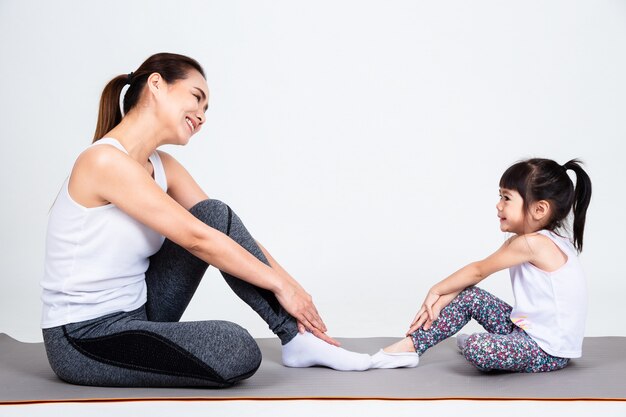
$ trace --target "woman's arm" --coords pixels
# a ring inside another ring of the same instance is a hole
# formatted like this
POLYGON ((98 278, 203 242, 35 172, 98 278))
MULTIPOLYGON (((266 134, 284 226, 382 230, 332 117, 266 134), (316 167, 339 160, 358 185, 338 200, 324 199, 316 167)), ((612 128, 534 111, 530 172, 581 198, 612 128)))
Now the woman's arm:
POLYGON ((202 188, 197 183, 185 168, 173 157, 167 153, 162 151, 157 151, 161 159, 166 175, 168 186, 167 194, 171 196, 174 200, 187 210, 189 210, 198 203, 209 198, 202 188))
MULTIPOLYGON (((199 202, 207 199, 208 195, 205 193, 188 172, 177 160, 168 154, 162 151, 158 151, 167 174, 168 184, 168 194, 182 206, 188 210, 199 202)), ((291 290, 284 291, 282 295, 276 294, 277 298, 281 305, 289 302, 289 298, 293 297, 295 292, 306 292, 301 286, 271 255, 257 240, 257 244, 269 262, 272 269, 276 272, 291 286, 291 290)), ((328 330, 325 325, 321 320, 322 330, 315 328, 310 329, 314 335, 330 344, 338 346, 341 344, 324 333, 328 330)), ((298 321, 298 327, 301 332, 306 331, 306 326, 300 321, 298 321)))
MULTIPOLYGON (((260 242, 256 241, 257 244, 265 256, 268 260, 272 268, 281 274, 285 279, 294 283, 294 285, 301 286, 272 256, 261 244, 260 242)), ((339 342, 331 338, 327 335, 315 330, 311 332, 317 337, 331 344, 336 346, 340 346, 339 342)), ((302 334, 306 329, 303 323, 298 321, 298 328, 302 334)))
MULTIPOLYGON (((88 190, 93 200, 112 203, 130 216, 173 241, 201 259, 223 271, 259 287, 273 292, 287 311, 297 320, 310 330, 323 333, 327 330, 309 295, 299 285, 295 285, 270 267, 261 262, 226 235, 208 226, 196 218, 187 210, 186 205, 192 206, 207 196, 201 191, 192 192, 190 197, 182 200, 183 206, 159 187, 144 168, 129 156, 110 146, 104 145, 90 148, 78 158, 70 179, 71 186, 79 191, 88 190)), ((177 197, 184 193, 179 177, 170 170, 167 175, 174 174, 173 192, 177 197)))

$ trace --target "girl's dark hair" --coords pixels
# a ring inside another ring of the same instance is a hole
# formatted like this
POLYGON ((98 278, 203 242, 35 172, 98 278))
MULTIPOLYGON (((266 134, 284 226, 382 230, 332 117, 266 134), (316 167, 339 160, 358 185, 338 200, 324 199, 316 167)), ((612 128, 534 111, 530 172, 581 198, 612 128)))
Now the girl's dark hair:
POLYGON ((530 205, 534 202, 545 200, 551 204, 551 216, 545 228, 552 231, 562 227, 564 221, 573 209, 573 240, 578 252, 582 251, 586 213, 590 202, 592 189, 591 180, 577 159, 570 160, 562 166, 553 160, 538 158, 534 158, 514 164, 505 171, 500 180, 499 187, 517 191, 522 196, 524 203, 524 212, 526 213, 530 205), (576 175, 576 186, 573 182, 566 171, 571 169, 576 175))
POLYGON ((133 72, 115 77, 104 88, 100 101, 98 119, 93 141, 94 142, 100 139, 109 131, 119 124, 122 118, 122 113, 119 105, 121 90, 129 83, 129 87, 124 96, 123 105, 124 114, 126 114, 138 103, 140 96, 149 76, 154 73, 159 73, 168 84, 186 78, 190 70, 196 70, 205 78, 204 70, 196 60, 183 55, 168 53, 159 53, 151 56, 145 61, 133 72))

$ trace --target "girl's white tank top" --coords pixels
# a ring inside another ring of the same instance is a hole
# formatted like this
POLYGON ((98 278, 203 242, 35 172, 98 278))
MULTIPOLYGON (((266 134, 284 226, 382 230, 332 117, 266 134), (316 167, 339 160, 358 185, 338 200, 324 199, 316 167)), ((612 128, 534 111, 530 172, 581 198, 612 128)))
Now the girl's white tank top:
POLYGON ((547 230, 540 230, 539 233, 549 238, 567 257, 567 262, 555 271, 549 272, 540 269, 528 262, 510 268, 510 275, 516 304, 511 313, 511 320, 535 340, 542 350, 553 356, 568 358, 581 357, 587 309, 587 290, 585 277, 576 250, 570 240, 547 230))

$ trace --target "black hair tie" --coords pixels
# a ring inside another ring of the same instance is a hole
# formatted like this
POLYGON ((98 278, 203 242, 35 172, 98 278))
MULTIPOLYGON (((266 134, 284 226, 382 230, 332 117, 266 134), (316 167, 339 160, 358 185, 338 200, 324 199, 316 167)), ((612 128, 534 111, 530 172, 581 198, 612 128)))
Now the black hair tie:
POLYGON ((126 83, 130 85, 131 84, 133 79, 133 74, 135 73, 131 72, 127 75, 127 79, 126 83))

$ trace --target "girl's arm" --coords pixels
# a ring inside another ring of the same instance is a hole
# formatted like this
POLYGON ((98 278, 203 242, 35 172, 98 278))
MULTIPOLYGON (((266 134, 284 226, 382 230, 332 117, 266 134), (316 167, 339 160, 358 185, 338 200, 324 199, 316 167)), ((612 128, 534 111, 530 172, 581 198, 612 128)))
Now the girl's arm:
POLYGON ((172 193, 174 197, 182 199, 180 203, 162 190, 143 167, 127 155, 111 146, 104 145, 89 148, 78 158, 70 178, 70 188, 88 191, 93 200, 112 203, 130 216, 173 241, 201 259, 217 268, 256 286, 273 292, 283 307, 298 321, 312 331, 325 334, 326 328, 313 303, 311 296, 298 285, 287 279, 278 272, 261 262, 226 235, 210 227, 192 215, 187 209, 207 196, 201 191, 190 192, 191 197, 183 197, 186 186, 193 188, 193 184, 180 181, 181 170, 177 173, 165 162, 168 176, 172 176, 172 193))
POLYGON ((496 272, 525 262, 532 262, 543 261, 540 257, 546 241, 546 237, 536 234, 516 236, 509 239, 495 252, 483 260, 469 264, 438 283, 431 288, 409 328, 408 335, 423 326, 426 331, 438 317, 440 311, 452 301, 463 289, 477 284, 490 275, 496 272))

